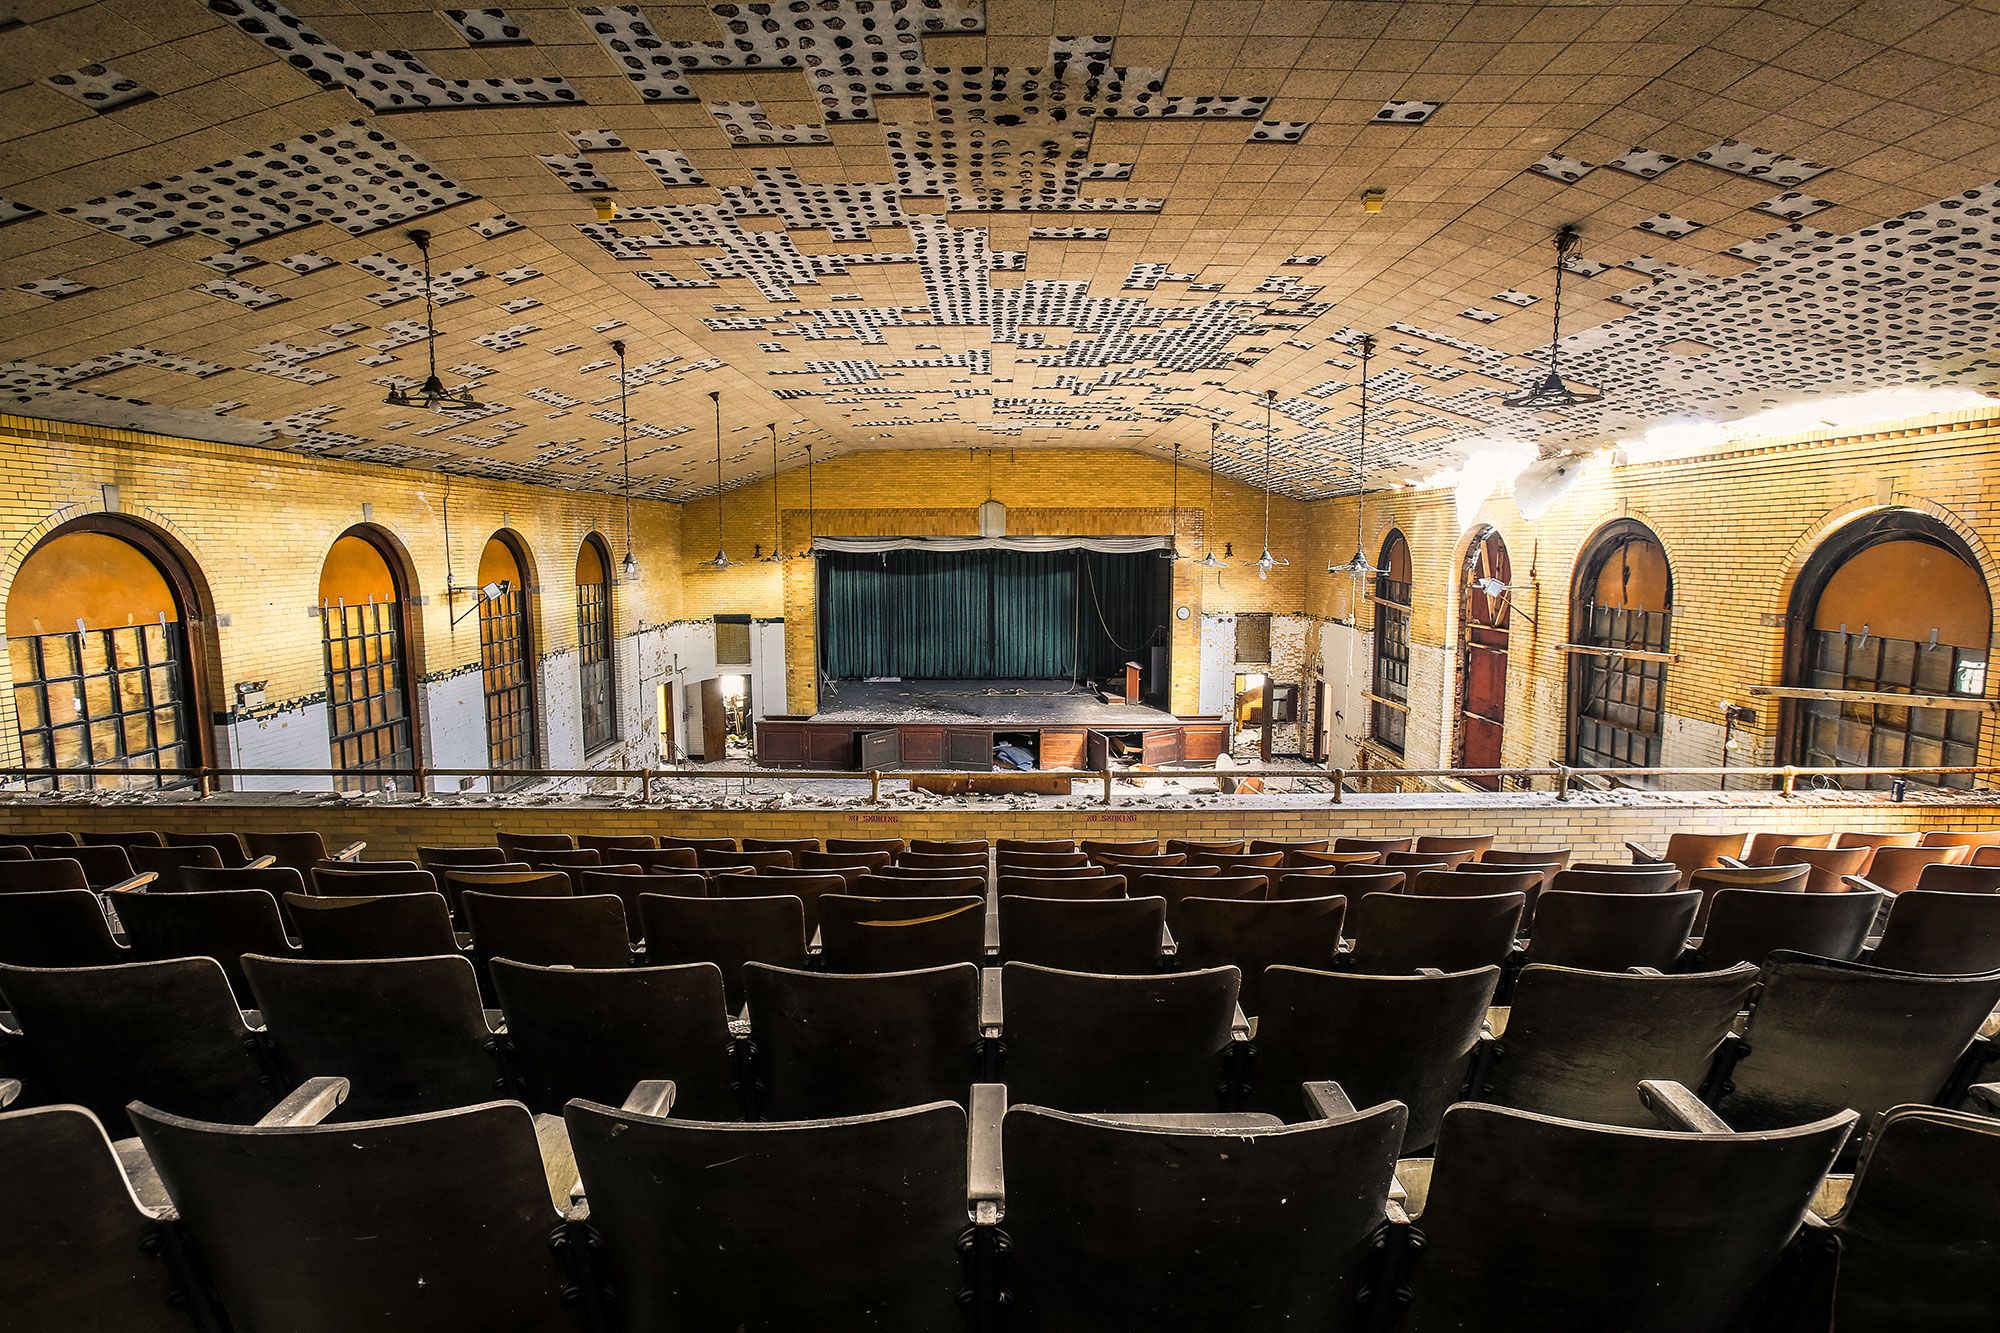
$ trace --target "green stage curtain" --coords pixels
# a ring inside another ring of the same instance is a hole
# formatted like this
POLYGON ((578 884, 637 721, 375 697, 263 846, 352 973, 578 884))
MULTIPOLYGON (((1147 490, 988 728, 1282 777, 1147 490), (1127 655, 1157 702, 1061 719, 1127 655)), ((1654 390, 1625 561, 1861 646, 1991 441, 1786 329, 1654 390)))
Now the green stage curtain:
POLYGON ((1153 552, 1102 554, 1073 549, 1053 552, 992 551, 938 552, 915 549, 876 554, 826 553, 819 560, 819 647, 822 672, 836 680, 888 675, 908 679, 1088 679, 1113 675, 1165 634, 1166 562, 1153 552))

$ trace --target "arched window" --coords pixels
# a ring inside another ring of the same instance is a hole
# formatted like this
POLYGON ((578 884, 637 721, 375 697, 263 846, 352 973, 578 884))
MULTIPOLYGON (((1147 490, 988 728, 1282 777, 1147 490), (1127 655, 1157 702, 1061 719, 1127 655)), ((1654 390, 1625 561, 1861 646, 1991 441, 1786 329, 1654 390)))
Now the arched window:
MULTIPOLYGON (((1502 759, 1512 595, 1510 557, 1498 530, 1484 525, 1469 542, 1461 573, 1459 715, 1454 766, 1469 768, 1498 768, 1502 759)), ((1466 778, 1472 785, 1497 790, 1501 780, 1491 776, 1466 778)))
MULTIPOLYGON (((364 791, 395 787, 400 780, 382 771, 414 769, 415 757, 408 677, 405 613, 409 600, 397 557, 381 535, 368 527, 355 527, 340 536, 330 548, 321 573, 319 596, 328 699, 328 728, 337 790, 364 791)), ((400 778, 405 789, 414 789, 414 781, 400 778)))
MULTIPOLYGON (((1848 696, 1792 698, 1784 709, 1786 751, 1802 766, 1951 766, 1977 763, 1981 708, 1952 707, 1946 700, 1983 696, 1991 637, 1990 596, 1972 551, 1949 527, 1927 516, 1899 510, 1874 514, 1833 534, 1808 562, 1795 587, 1788 617, 1786 685, 1848 696), (1937 698, 1934 706, 1911 706, 1864 697, 1882 693, 1937 698)), ((1969 775, 1911 780, 1970 788, 1969 775)), ((1892 777, 1856 777, 1851 785, 1886 789, 1892 777)))
POLYGON ((615 707, 612 610, 608 550, 596 533, 585 538, 578 555, 576 574, 580 690, 582 702, 583 748, 587 753, 618 739, 618 721, 615 707))
POLYGON ((1371 695, 1371 734, 1378 745, 1400 756, 1405 752, 1409 689, 1410 629, 1412 594, 1412 566, 1410 548, 1401 531, 1392 529, 1385 540, 1378 561, 1374 589, 1374 660, 1371 695))
POLYGON ((478 615, 489 768, 503 772, 534 768, 536 755, 533 643, 529 621, 525 555, 512 534, 503 532, 490 538, 482 553, 478 577, 481 590, 478 615))
POLYGON ((1660 764, 1663 701, 1671 612, 1671 575, 1663 548, 1650 530, 1634 520, 1623 519, 1606 526, 1592 539, 1579 558, 1572 596, 1570 660, 1570 763, 1590 767, 1655 767, 1660 764))
POLYGON ((205 763, 198 655, 191 651, 188 621, 202 614, 191 575, 173 551, 149 527, 110 516, 92 516, 62 525, 32 550, 15 576, 5 613, 23 766, 77 771, 78 777, 29 779, 30 788, 189 787, 196 778, 161 772, 205 763))

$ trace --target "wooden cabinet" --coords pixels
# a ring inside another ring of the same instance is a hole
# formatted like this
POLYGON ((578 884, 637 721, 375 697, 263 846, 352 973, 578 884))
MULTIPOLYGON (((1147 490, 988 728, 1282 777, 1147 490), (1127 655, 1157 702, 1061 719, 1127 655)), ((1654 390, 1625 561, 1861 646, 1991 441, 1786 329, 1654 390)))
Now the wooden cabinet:
POLYGON ((1041 769, 1079 769, 1085 765, 1087 730, 1083 728, 1041 729, 1039 762, 1041 769))
POLYGON ((914 769, 932 769, 944 766, 946 759, 946 729, 942 726, 901 726, 901 759, 904 767, 914 769))
POLYGON ((797 720, 770 718, 758 722, 756 729, 756 757, 760 764, 772 767, 801 767, 807 764, 806 736, 808 728, 797 720))
POLYGON ((1215 721, 1206 723, 1194 722, 1182 728, 1182 763, 1210 765, 1229 748, 1229 728, 1226 723, 1215 721))
POLYGON ((993 734, 989 729, 949 729, 945 741, 945 767, 952 770, 990 771, 994 768, 993 751, 993 734))

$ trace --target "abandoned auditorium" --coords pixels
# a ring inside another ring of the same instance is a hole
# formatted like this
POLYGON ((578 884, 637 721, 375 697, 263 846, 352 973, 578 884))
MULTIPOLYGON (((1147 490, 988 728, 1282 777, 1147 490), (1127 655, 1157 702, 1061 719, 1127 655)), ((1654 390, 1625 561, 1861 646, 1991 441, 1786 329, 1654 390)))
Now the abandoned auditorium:
POLYGON ((475 10, 402 0, 0 0, 0 1333, 2000 1333, 2000 691, 1988 672, 2000 607, 2000 0, 513 0, 475 10))

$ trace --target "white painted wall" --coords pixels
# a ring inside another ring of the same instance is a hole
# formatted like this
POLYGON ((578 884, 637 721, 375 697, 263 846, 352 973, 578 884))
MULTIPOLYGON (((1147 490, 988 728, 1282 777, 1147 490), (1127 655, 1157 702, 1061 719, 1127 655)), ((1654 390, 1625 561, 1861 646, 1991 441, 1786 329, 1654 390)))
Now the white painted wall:
POLYGON ((782 619, 754 621, 751 627, 752 647, 752 715, 759 718, 788 712, 786 656, 786 626, 782 619))
MULTIPOLYGON (((327 703, 322 699, 291 709, 255 717, 243 718, 217 729, 218 746, 225 766, 247 768, 328 768, 332 762, 327 703)), ((233 779, 224 785, 247 791, 331 791, 334 785, 329 777, 245 777, 233 779)))
MULTIPOLYGON (((428 765, 439 768, 485 768, 488 758, 481 671, 476 667, 462 669, 447 677, 424 682, 420 688, 427 743, 424 749, 428 765)), ((462 790, 460 777, 441 777, 433 780, 433 790, 445 792, 462 790)), ((487 790, 485 779, 475 779, 470 790, 487 790)))

